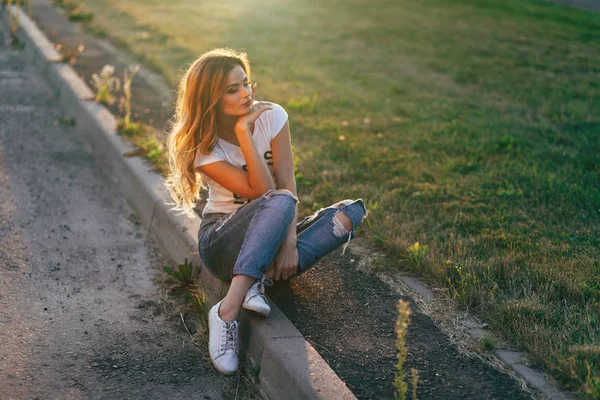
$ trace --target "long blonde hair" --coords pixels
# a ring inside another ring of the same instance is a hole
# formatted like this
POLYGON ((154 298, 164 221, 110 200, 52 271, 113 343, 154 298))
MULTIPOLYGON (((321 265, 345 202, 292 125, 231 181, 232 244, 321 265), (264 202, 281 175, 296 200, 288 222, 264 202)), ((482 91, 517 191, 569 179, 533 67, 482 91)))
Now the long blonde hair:
POLYGON ((209 154, 217 143, 217 104, 225 90, 228 74, 237 65, 241 66, 250 80, 250 66, 246 53, 238 53, 231 49, 221 48, 205 53, 192 63, 180 81, 175 113, 170 134, 167 139, 167 143, 169 162, 169 171, 165 183, 175 204, 174 209, 180 210, 189 215, 193 215, 193 209, 200 198, 200 189, 204 186, 200 174, 195 171, 194 161, 197 148, 203 154, 209 154))

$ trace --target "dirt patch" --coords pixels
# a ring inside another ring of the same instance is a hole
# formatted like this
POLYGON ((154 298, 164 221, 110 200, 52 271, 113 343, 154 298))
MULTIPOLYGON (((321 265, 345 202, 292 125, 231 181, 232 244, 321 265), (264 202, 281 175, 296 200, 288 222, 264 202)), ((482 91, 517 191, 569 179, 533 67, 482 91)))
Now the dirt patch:
POLYGON ((397 318, 396 305, 401 298, 409 302, 413 311, 412 319, 407 338, 408 355, 405 367, 409 375, 411 367, 419 370, 418 395, 420 399, 526 399, 532 397, 523 391, 518 382, 478 358, 461 353, 429 317, 421 313, 412 299, 394 293, 373 274, 362 272, 357 269, 358 256, 347 253, 336 252, 318 263, 312 270, 288 283, 278 282, 267 292, 294 324, 356 395, 360 399, 372 399, 393 398, 393 385, 396 357, 394 324, 397 318))

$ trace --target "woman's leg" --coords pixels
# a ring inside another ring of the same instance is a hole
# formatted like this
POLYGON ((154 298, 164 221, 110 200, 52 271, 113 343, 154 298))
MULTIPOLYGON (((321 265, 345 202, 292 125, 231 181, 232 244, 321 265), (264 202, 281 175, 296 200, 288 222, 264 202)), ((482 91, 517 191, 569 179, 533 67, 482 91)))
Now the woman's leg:
POLYGON ((207 221, 205 228, 199 230, 199 248, 202 259, 212 271, 227 278, 232 258, 235 262, 231 273, 233 281, 225 298, 213 306, 208 313, 209 341, 209 352, 211 360, 217 370, 225 374, 231 374, 238 370, 239 363, 238 334, 239 323, 237 320, 246 294, 256 279, 263 277, 263 273, 271 263, 288 229, 295 212, 295 207, 298 200, 288 190, 271 190, 256 200, 241 207, 235 212, 216 222, 207 221))
POLYGON ((226 320, 237 319, 246 293, 255 280, 261 278, 272 263, 284 239, 285 235, 294 216, 297 200, 292 193, 286 190, 278 190, 262 201, 250 223, 233 269, 233 277, 232 284, 221 306, 221 317, 226 320))
POLYGON ((199 235, 199 248, 201 257, 210 270, 217 273, 221 279, 226 280, 229 275, 233 276, 232 283, 228 292, 221 305, 219 315, 225 320, 232 320, 237 319, 245 294, 256 279, 260 279, 271 264, 283 240, 294 215, 297 200, 292 193, 286 190, 274 190, 268 192, 260 198, 242 207, 235 213, 199 235), (232 264, 234 269, 230 270, 232 264))
POLYGON ((361 223, 368 213, 361 198, 356 200, 343 200, 329 207, 320 210, 298 223, 297 229, 298 233, 298 240, 297 244, 299 260, 298 274, 303 273, 315 264, 321 258, 343 245, 347 245, 351 239, 355 237, 355 230, 361 223))

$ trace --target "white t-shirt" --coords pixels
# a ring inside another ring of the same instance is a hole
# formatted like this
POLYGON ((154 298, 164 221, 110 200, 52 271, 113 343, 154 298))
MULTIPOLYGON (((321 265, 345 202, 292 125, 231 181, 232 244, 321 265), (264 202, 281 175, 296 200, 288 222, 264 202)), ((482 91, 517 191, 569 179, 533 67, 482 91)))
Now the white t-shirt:
MULTIPOLYGON (((255 121, 253 140, 259 154, 263 155, 264 160, 275 180, 271 147, 271 140, 280 132, 288 117, 287 113, 279 104, 271 103, 274 109, 265 111, 255 121)), ((228 213, 233 211, 252 200, 238 195, 226 189, 210 178, 203 174, 203 178, 208 187, 209 194, 203 214, 217 212, 228 213)), ((246 170, 246 163, 240 147, 219 138, 216 145, 210 154, 206 155, 202 154, 199 149, 196 151, 194 163, 195 167, 221 161, 225 161, 239 168, 246 170)))

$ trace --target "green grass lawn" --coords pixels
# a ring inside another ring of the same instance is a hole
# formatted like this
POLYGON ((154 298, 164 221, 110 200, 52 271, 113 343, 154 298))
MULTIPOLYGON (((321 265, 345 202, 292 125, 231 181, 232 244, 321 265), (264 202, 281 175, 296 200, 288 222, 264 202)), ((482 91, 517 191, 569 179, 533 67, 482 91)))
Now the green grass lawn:
POLYGON ((371 212, 364 232, 385 249, 391 261, 381 268, 412 268, 420 271, 437 285, 447 286, 453 298, 481 313, 492 327, 557 376, 566 386, 600 397, 600 16, 536 0, 373 0, 368 2, 353 0, 223 0, 218 2, 191 0, 85 0, 84 9, 94 14, 90 27, 119 41, 163 73, 174 88, 182 71, 198 55, 217 46, 248 51, 262 98, 281 104, 289 111, 297 161, 299 192, 306 211, 349 197, 364 197, 371 212), (429 247, 422 262, 412 263, 409 247, 416 242, 429 247))

